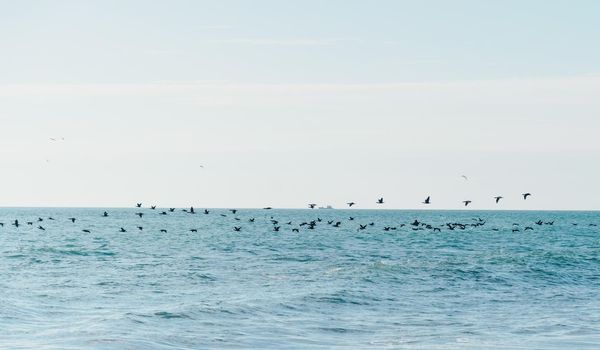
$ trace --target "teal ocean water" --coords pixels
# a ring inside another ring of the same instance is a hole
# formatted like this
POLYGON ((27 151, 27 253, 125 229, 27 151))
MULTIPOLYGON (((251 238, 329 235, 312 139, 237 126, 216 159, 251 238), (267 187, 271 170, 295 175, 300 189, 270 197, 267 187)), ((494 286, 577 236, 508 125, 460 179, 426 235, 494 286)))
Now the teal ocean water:
POLYGON ((600 227, 600 212, 577 212, 305 210, 212 210, 206 215, 198 208, 195 215, 178 210, 161 215, 162 209, 107 209, 108 217, 101 216, 105 209, 1 208, 0 213, 0 338, 1 349, 454 349, 600 349, 600 227))

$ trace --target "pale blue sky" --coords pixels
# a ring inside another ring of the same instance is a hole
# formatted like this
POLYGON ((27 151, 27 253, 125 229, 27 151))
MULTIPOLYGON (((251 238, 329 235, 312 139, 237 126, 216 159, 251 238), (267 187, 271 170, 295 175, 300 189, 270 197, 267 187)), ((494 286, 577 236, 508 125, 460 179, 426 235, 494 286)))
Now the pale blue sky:
POLYGON ((596 133, 600 130, 600 1, 71 1, 0 1, 0 121, 4 132, 0 143, 0 205, 127 206, 136 201, 175 206, 274 207, 304 207, 309 201, 339 207, 350 199, 369 209, 379 195, 387 197, 387 208, 419 208, 422 199, 431 194, 434 208, 460 209, 462 199, 473 199, 473 208, 496 208, 490 197, 498 194, 507 197, 501 209, 598 209, 600 205, 600 142, 596 133), (525 203, 518 196, 526 190, 535 194, 525 203), (65 137, 65 141, 51 142, 49 137, 65 137))

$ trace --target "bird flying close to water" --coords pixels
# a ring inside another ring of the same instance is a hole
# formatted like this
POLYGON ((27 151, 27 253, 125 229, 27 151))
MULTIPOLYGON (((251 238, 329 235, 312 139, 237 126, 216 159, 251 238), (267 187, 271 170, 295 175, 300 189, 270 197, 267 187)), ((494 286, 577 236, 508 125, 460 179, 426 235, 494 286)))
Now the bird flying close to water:
POLYGON ((379 204, 383 204, 384 202, 384 198, 382 197, 378 199, 376 203, 379 204))
POLYGON ((473 202, 469 200, 464 200, 466 201, 463 201, 465 207, 469 205, 469 204, 473 202))
POLYGON ((423 204, 430 204, 430 196, 428 196, 423 202, 423 204))
POLYGON ((503 199, 503 197, 501 196, 496 196, 495 198, 494 196, 496 204, 498 204, 501 199, 503 199))
POLYGON ((525 201, 530 195, 531 197, 531 193, 524 193, 522 194, 525 201))

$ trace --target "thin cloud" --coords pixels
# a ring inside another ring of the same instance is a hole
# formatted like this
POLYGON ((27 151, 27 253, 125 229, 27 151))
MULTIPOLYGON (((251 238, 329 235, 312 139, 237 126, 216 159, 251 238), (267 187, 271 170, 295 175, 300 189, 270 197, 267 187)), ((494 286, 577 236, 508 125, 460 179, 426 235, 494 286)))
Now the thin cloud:
POLYGON ((331 46, 346 42, 354 42, 358 39, 342 38, 231 38, 227 39, 211 40, 210 43, 219 44, 232 44, 258 46, 331 46))

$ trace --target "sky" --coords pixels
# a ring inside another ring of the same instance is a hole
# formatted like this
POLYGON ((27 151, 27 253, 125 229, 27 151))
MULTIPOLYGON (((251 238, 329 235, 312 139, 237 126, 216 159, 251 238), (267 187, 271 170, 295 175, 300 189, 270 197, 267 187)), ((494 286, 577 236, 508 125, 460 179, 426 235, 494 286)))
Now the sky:
POLYGON ((351 200, 360 208, 413 209, 462 209, 462 200, 473 200, 469 209, 592 210, 600 209, 600 50, 599 1, 574 1, 469 1, 235 0, 203 1, 16 1, 0 0, 0 206, 128 207, 138 202, 163 206, 304 208, 309 203, 342 207, 351 200), (526 191, 534 194, 525 202, 520 195, 526 191), (505 197, 498 206, 493 201, 496 194, 505 197), (378 197, 386 198, 383 207, 374 204, 378 197), (429 195, 432 205, 420 204, 429 195))

